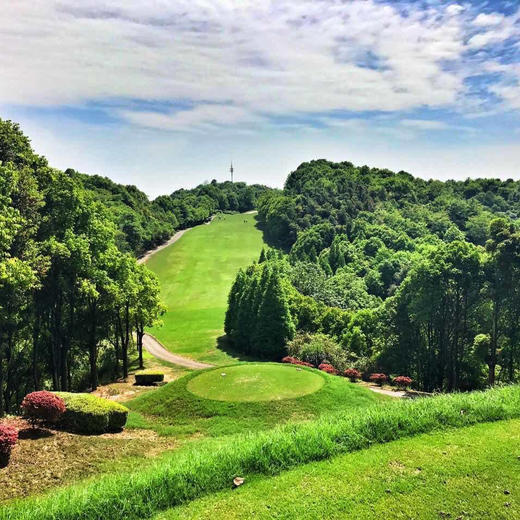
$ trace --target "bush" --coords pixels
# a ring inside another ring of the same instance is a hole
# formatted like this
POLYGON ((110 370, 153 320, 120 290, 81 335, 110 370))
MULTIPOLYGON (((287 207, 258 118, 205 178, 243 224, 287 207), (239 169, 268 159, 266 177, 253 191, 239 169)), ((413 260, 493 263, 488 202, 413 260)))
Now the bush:
POLYGON ((155 371, 140 371, 135 374, 135 379, 136 385, 141 385, 145 386, 152 385, 155 383, 164 381, 164 373, 159 372, 155 371))
POLYGON ((318 369, 330 374, 336 375, 338 374, 338 370, 333 366, 330 364, 323 363, 319 365, 318 369))
POLYGON ((287 344, 288 357, 293 357, 315 366, 322 364, 330 364, 344 370, 346 363, 346 352, 333 339, 324 334, 318 334, 298 333, 292 341, 287 344))
POLYGON ((16 443, 18 438, 18 431, 14 427, 4 424, 0 424, 0 467, 5 467, 9 460, 12 449, 16 443))
POLYGON ((479 423, 520 417, 520 386, 509 386, 482 392, 449 395, 413 400, 397 400, 384 406, 374 406, 360 412, 325 415, 314 421, 281 426, 269 431, 252 433, 215 444, 189 446, 161 459, 155 464, 138 469, 132 473, 113 474, 54 491, 46 495, 8 503, 0 509, 0 520, 22 519, 27 520, 138 520, 151 517, 159 511, 176 506, 204 495, 229 488, 234 476, 273 475, 296 466, 329 458, 410 436, 457 427, 465 427, 479 423))
POLYGON ((310 368, 314 368, 316 367, 312 364, 304 361, 302 361, 294 357, 288 356, 284 356, 286 357, 282 358, 282 363, 294 364, 295 365, 305 366, 310 368))
POLYGON ((388 379, 388 378, 385 374, 379 373, 373 373, 375 374, 371 374, 369 378, 371 382, 375 383, 380 386, 382 386, 388 379))
POLYGON ((117 431, 125 426, 129 410, 121 404, 89 394, 80 394, 61 392, 56 393, 65 401, 66 407, 66 411, 61 418, 59 425, 66 430, 78 433, 96 434, 113 431, 117 431))
POLYGON ((355 382, 357 380, 361 378, 361 373, 357 370, 353 368, 349 368, 344 371, 344 376, 350 379, 351 382, 355 382))
POLYGON ((33 423, 40 421, 53 423, 58 421, 66 409, 65 401, 60 397, 53 393, 48 391, 36 391, 26 395, 21 404, 25 416, 33 423))
POLYGON ((410 377, 404 376, 399 376, 393 379, 393 383, 402 389, 405 389, 410 386, 413 381, 410 377))

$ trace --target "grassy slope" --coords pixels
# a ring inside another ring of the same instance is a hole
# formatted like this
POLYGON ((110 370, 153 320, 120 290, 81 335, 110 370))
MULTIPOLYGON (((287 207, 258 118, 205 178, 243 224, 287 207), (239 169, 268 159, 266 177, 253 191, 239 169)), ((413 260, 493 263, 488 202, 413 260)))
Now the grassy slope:
POLYGON ((454 518, 467 519, 503 519, 520 518, 520 420, 516 420, 480 425, 404 439, 326 461, 306 465, 273 478, 255 477, 240 489, 214 494, 157 516, 156 520, 192 519, 239 519, 246 518, 323 519, 355 518, 360 519, 424 519, 454 518))
POLYGON ((201 225, 187 232, 178 242, 152 256, 146 265, 160 277, 162 297, 168 308, 168 312, 163 318, 164 326, 150 330, 170 351, 207 362, 220 364, 228 362, 234 358, 217 348, 217 338, 223 335, 223 325, 227 303, 227 296, 238 269, 246 266, 258 258, 262 245, 262 234, 255 226, 255 215, 251 214, 218 215, 210 225, 201 225))
MULTIPOLYGON (((281 423, 313 419, 323 414, 360 409, 384 401, 392 401, 392 398, 374 393, 360 385, 352 384, 343 378, 304 368, 325 379, 325 383, 318 391, 298 398, 261 402, 226 402, 200 398, 186 389, 189 382, 199 376, 200 372, 191 373, 153 392, 144 394, 125 404, 147 420, 152 428, 165 435, 189 435, 198 434, 218 436, 269 428, 281 423)), ((131 414, 130 426, 142 427, 147 425, 138 416, 131 414)), ((203 373, 220 373, 230 369, 226 367, 212 370, 203 373)), ((262 367, 278 367, 278 364, 264 363, 262 367)))

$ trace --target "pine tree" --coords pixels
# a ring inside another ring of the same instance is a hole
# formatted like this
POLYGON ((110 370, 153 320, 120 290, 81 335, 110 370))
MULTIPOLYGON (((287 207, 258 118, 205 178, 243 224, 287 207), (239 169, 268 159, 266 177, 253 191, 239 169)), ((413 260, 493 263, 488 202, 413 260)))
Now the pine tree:
POLYGON ((224 328, 226 334, 230 337, 234 334, 232 333, 237 330, 238 322, 238 316, 240 299, 244 291, 246 283, 246 276, 243 270, 241 268, 238 272, 228 297, 228 307, 226 312, 224 328))
POLYGON ((278 360, 283 356, 285 343, 293 338, 295 331, 295 327, 291 316, 286 292, 279 272, 275 269, 268 275, 267 285, 260 304, 258 312, 256 332, 253 341, 253 351, 259 356, 278 360))
POLYGON ((265 250, 266 249, 262 248, 258 263, 260 264, 266 261, 266 255, 265 250))

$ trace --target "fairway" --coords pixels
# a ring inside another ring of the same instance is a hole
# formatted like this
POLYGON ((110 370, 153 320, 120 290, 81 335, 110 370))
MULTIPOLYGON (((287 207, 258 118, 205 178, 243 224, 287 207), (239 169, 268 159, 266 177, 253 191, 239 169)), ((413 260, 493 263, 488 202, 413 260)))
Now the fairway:
POLYGON ((161 287, 161 297, 168 310, 162 318, 163 326, 149 330, 169 351, 195 359, 216 364, 226 363, 234 358, 217 348, 217 339, 224 334, 223 326, 227 304, 227 296, 238 269, 249 265, 258 258, 263 244, 261 231, 255 227, 256 222, 254 214, 220 214, 208 225, 200 225, 186 232, 177 242, 153 255, 147 263, 148 267, 158 275, 161 287))
POLYGON ((294 398, 316 392, 325 384, 325 378, 315 371, 303 370, 294 366, 267 364, 263 365, 257 364, 248 364, 207 371, 189 381, 187 389, 195 395, 208 399, 233 402, 268 401, 294 398))

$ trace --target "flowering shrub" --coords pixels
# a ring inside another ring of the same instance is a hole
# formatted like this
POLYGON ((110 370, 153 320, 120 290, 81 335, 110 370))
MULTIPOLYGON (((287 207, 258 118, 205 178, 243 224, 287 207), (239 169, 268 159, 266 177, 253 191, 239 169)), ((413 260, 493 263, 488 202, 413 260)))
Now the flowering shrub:
POLYGON ((16 443, 18 438, 18 434, 17 430, 13 427, 8 425, 0 424, 0 466, 4 467, 8 463, 12 448, 16 443))
POLYGON ((285 357, 281 359, 282 363, 286 363, 314 368, 314 365, 310 363, 303 361, 302 361, 297 358, 290 356, 285 356, 285 357))
POLYGON ((399 376, 393 379, 394 384, 398 386, 400 388, 405 389, 409 386, 410 386, 413 380, 409 377, 405 376, 399 376))
POLYGON ((370 375, 370 381, 382 386, 382 384, 388 380, 388 378, 385 374, 379 373, 375 373, 370 375))
POLYGON ((355 382, 357 380, 361 378, 361 374, 357 369, 349 368, 344 371, 344 376, 350 379, 351 382, 355 382))
POLYGON ((62 398, 53 393, 46 391, 38 391, 27 394, 22 402, 21 406, 29 420, 34 423, 38 421, 51 422, 56 422, 66 410, 65 403, 62 398))
POLYGON ((330 374, 334 374, 334 375, 338 374, 338 370, 333 366, 331 364, 321 363, 318 368, 323 371, 330 374))

